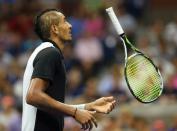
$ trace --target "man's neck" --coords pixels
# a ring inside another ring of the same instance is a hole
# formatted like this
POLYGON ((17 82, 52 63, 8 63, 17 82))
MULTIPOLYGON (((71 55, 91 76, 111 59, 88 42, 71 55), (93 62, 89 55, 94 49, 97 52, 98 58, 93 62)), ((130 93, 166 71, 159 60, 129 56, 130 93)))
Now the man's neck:
POLYGON ((63 50, 64 46, 64 42, 58 39, 54 38, 51 38, 49 39, 56 43, 56 45, 59 49, 60 47, 61 52, 63 50))

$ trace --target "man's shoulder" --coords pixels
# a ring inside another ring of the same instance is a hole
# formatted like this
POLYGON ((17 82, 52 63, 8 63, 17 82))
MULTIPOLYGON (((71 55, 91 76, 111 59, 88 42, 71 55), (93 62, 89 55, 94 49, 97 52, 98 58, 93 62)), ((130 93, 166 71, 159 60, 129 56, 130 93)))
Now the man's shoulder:
POLYGON ((41 58, 50 59, 55 59, 60 57, 60 53, 59 52, 56 48, 52 47, 48 47, 44 49, 37 53, 39 54, 36 55, 36 59, 37 57, 41 58))
POLYGON ((61 60, 61 55, 59 51, 57 51, 59 50, 55 48, 52 43, 48 42, 44 42, 42 43, 37 47, 35 49, 31 55, 28 61, 28 63, 32 63, 34 64, 35 62, 40 60, 41 61, 46 61, 50 59, 55 60, 53 61, 57 60, 57 62, 60 58, 61 60))
POLYGON ((41 56, 45 57, 50 56, 59 56, 60 55, 60 51, 59 53, 58 49, 55 48, 52 43, 48 42, 44 42, 40 44, 34 51, 35 52, 37 52, 36 56, 41 56))

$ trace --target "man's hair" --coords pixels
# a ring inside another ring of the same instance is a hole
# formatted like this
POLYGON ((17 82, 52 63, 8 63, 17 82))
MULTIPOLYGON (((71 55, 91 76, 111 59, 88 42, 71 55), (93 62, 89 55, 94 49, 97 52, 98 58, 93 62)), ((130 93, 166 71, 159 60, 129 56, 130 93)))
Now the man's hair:
POLYGON ((53 24, 58 24, 59 22, 59 18, 57 14, 56 13, 56 12, 60 12, 56 9, 47 9, 41 12, 35 17, 34 26, 34 30, 36 34, 37 34, 42 41, 48 40, 50 36, 50 31, 52 23, 53 24))

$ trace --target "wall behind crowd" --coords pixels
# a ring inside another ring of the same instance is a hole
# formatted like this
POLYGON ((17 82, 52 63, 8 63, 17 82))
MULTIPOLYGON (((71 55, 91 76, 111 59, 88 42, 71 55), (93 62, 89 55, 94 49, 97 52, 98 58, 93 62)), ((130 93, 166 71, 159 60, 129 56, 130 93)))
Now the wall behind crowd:
MULTIPOLYGON (((124 130, 128 129, 141 130, 161 129, 165 130, 177 128, 176 116, 177 84, 177 17, 175 13, 176 5, 168 3, 168 7, 155 1, 149 0, 114 0, 110 1, 104 0, 49 0, 20 0, 0 0, 0 131, 20 131, 21 124, 22 102, 22 82, 24 70, 28 59, 31 53, 41 42, 35 34, 33 30, 33 21, 36 14, 42 10, 49 8, 56 8, 60 10, 66 15, 67 19, 72 25, 72 30, 73 38, 72 42, 67 43, 63 53, 64 54, 68 80, 67 85, 66 103, 82 103, 91 101, 101 96, 114 95, 118 100, 118 106, 113 113, 108 116, 97 116, 100 123, 99 128, 94 130, 105 131, 109 129, 116 130, 124 130), (123 76, 124 50, 118 37, 105 11, 108 6, 113 6, 116 13, 123 28, 131 41, 139 48, 153 59, 160 69, 164 80, 164 91, 162 96, 156 102, 149 105, 144 105, 138 102, 133 98, 128 89, 123 76), (164 16, 163 13, 167 10, 173 12, 168 15, 164 16)), ((65 130, 78 130, 79 127, 72 118, 66 118, 67 122, 65 125, 65 130)))

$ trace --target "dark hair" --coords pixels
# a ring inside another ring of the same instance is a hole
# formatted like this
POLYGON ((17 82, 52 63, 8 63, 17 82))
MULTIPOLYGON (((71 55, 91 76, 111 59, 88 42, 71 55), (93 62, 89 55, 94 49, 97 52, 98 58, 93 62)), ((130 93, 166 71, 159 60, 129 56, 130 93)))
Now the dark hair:
POLYGON ((50 35, 50 32, 46 31, 47 30, 43 28, 44 23, 45 22, 41 20, 41 16, 42 16, 46 13, 51 11, 55 11, 60 12, 56 9, 47 9, 41 12, 37 15, 36 16, 34 22, 34 29, 35 33, 39 36, 39 38, 43 41, 47 40, 50 35))

